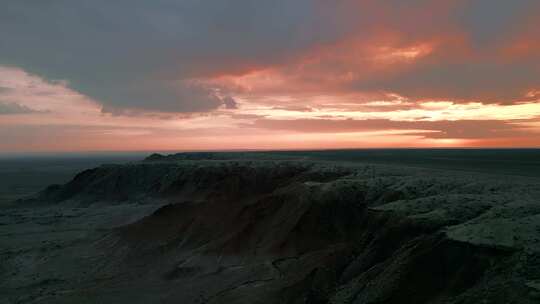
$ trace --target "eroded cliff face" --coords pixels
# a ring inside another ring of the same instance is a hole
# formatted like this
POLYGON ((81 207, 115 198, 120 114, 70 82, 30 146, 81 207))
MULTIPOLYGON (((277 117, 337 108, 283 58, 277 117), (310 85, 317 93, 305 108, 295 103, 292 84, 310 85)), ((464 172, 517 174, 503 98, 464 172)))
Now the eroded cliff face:
MULTIPOLYGON (((64 265, 77 264, 74 271, 57 272, 52 280, 24 285, 25 274, 33 270, 21 267, 18 279, 2 285, 26 292, 39 292, 39 296, 19 299, 29 302, 60 302, 203 303, 536 303, 539 299, 540 269, 540 187, 539 181, 472 174, 385 167, 290 161, 176 160, 154 157, 149 161, 119 166, 106 166, 82 172, 66 185, 50 187, 30 204, 35 208, 78 211, 83 222, 86 210, 109 212, 102 222, 96 214, 96 223, 83 237, 54 249, 33 271, 49 275, 65 254, 76 255, 64 265), (134 216, 119 219, 111 216, 122 211, 134 216)), ((4 254, 7 269, 14 266, 17 254, 4 254)), ((10 299, 17 299, 17 292, 10 292, 10 299)), ((39 253, 31 252, 38 261, 39 253)))

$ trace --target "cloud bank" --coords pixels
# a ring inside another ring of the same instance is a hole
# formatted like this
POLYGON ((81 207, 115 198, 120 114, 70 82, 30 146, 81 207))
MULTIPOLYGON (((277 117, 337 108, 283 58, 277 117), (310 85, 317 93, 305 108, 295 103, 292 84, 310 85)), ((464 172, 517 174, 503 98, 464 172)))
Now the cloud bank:
POLYGON ((108 108, 135 108, 173 112, 209 111, 222 105, 223 101, 213 87, 194 85, 192 79, 209 79, 225 75, 239 75, 270 68, 276 69, 295 85, 305 88, 311 84, 322 91, 345 90, 365 92, 384 91, 415 99, 450 99, 508 103, 523 99, 531 90, 539 88, 540 62, 539 24, 535 17, 540 7, 535 0, 415 1, 342 0, 330 3, 320 0, 280 1, 177 1, 163 0, 75 1, 59 0, 34 2, 9 0, 2 3, 0 14, 0 33, 3 41, 0 47, 0 63, 19 67, 48 79, 67 79, 73 89, 103 103, 108 108))
MULTIPOLYGON (((311 146, 357 146, 353 133, 401 131, 402 138, 380 135, 372 145, 415 144, 426 146, 451 143, 437 140, 457 139, 456 144, 511 145, 511 137, 527 145, 539 146, 537 118, 540 114, 540 4, 537 0, 444 0, 438 1, 416 0, 335 0, 260 1, 250 0, 154 0, 81 1, 65 0, 35 1, 5 0, 0 5, 0 125, 30 142, 32 128, 50 128, 50 136, 60 136, 60 124, 69 125, 94 142, 84 147, 106 147, 105 141, 116 145, 115 136, 127 147, 124 138, 152 135, 160 140, 147 145, 184 148, 168 141, 189 142, 189 147, 242 148, 296 145, 299 132, 311 146), (335 143, 315 140, 312 136, 329 133, 340 134, 335 143), (187 135, 196 139, 184 140, 187 135)), ((23 150, 24 142, 15 147, 23 150)))

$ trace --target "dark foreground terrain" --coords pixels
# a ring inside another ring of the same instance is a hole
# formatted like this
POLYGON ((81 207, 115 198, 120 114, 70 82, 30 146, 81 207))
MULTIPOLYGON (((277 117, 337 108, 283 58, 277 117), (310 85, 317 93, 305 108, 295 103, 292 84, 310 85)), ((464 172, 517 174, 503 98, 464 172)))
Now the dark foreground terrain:
POLYGON ((16 156, 0 155, 0 205, 9 202, 32 195, 51 184, 60 183, 65 183, 72 179, 74 175, 82 170, 98 166, 105 163, 125 163, 131 161, 139 160, 144 157, 137 153, 119 153, 115 154, 97 154, 84 155, 80 154, 68 155, 38 155, 16 156))
POLYGON ((1 206, 0 221, 0 303, 540 303, 540 183, 537 156, 518 157, 498 167, 496 157, 465 157, 444 169, 445 160, 416 161, 388 162, 380 159, 369 162, 329 154, 283 153, 237 154, 202 153, 167 156, 153 155, 145 161, 103 166, 81 172, 69 183, 49 187, 34 197, 1 206))

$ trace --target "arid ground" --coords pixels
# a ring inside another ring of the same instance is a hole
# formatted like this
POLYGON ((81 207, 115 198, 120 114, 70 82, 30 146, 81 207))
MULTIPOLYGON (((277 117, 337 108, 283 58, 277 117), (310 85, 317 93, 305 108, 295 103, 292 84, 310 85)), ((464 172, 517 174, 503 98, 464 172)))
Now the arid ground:
POLYGON ((16 162, 4 163, 0 207, 0 303, 457 303, 538 303, 540 299, 540 154, 538 150, 346 150, 336 151, 241 153, 185 153, 166 156, 155 154, 141 161, 116 159, 118 164, 97 165, 103 161, 43 169, 42 175, 22 170, 16 162))

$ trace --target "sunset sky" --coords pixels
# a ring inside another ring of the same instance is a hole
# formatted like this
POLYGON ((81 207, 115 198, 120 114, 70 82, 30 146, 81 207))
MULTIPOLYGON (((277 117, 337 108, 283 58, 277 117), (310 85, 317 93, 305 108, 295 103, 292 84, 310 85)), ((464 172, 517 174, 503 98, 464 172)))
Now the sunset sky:
POLYGON ((304 149, 402 147, 540 147, 540 0, 258 0, 97 0, 87 1, 65 0, 5 0, 0 2, 0 152, 218 150, 241 149, 304 149))

